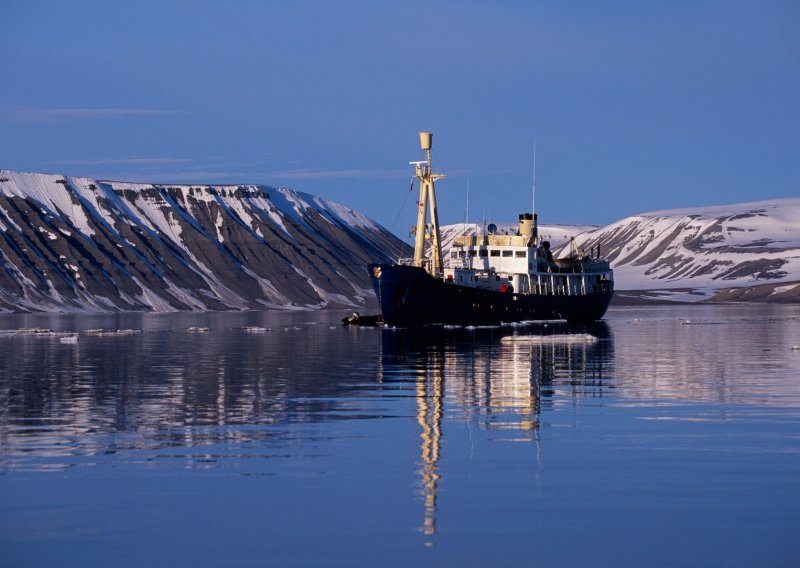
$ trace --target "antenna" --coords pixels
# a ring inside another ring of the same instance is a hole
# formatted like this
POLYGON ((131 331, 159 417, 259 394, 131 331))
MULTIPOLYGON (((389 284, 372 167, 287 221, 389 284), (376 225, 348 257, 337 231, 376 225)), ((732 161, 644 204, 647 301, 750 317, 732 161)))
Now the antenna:
POLYGON ((468 224, 469 220, 469 197, 470 181, 468 177, 467 182, 466 202, 465 215, 464 222, 465 226, 468 224))
POLYGON ((536 212, 535 207, 536 183, 536 142, 534 142, 533 149, 533 155, 532 178, 532 208, 531 212, 534 213, 536 212))

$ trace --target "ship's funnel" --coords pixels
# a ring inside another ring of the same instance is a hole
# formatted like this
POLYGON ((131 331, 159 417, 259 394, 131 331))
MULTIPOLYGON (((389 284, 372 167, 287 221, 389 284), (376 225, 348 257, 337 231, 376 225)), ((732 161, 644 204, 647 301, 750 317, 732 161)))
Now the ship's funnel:
POLYGON ((420 142, 422 150, 430 150, 432 147, 432 139, 433 133, 421 132, 419 134, 420 138, 420 142))
POLYGON ((522 236, 531 237, 535 236, 534 231, 535 224, 534 221, 534 215, 530 213, 524 213, 519 215, 519 234, 522 236))

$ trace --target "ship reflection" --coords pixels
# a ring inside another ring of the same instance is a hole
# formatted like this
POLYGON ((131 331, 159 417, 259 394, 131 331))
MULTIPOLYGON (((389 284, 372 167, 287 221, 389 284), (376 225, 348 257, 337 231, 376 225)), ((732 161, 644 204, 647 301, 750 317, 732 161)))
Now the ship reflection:
POLYGON ((422 530, 425 535, 435 535, 436 488, 439 477, 438 466, 440 451, 443 394, 443 361, 436 352, 432 357, 432 365, 428 375, 420 373, 416 380, 417 421, 421 429, 421 467, 420 474, 424 497, 425 516, 422 530))
POLYGON ((555 400, 576 400, 582 397, 602 396, 605 377, 612 376, 613 338, 606 323, 599 322, 588 326, 573 327, 562 323, 513 328, 510 332, 499 328, 481 330, 453 329, 385 330, 382 337, 382 364, 379 370, 382 382, 393 376, 412 376, 415 383, 417 418, 420 430, 419 485, 424 508, 421 532, 427 537, 426 546, 433 546, 436 532, 437 492, 441 476, 439 469, 441 454, 442 422, 445 410, 449 421, 465 422, 492 433, 489 440, 535 443, 538 451, 542 408, 562 403, 555 400), (554 393, 568 391, 569 397, 555 397, 554 393))

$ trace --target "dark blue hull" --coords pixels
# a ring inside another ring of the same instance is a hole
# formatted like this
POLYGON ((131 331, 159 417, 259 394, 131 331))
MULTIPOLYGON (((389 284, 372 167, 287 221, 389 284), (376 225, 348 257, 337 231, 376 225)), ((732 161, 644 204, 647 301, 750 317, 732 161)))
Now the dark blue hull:
POLYGON ((535 320, 566 320, 570 322, 589 322, 601 319, 605 313, 613 295, 611 287, 586 295, 552 295, 505 293, 463 286, 434 278, 422 268, 411 266, 387 264, 376 264, 369 267, 370 275, 384 321, 387 325, 404 327, 432 324, 469 325, 489 325, 504 322, 513 322, 535 320))

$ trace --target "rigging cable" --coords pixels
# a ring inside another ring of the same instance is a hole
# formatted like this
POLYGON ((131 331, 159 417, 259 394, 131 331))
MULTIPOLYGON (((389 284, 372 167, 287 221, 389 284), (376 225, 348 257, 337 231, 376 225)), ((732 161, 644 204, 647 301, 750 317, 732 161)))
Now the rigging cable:
POLYGON ((408 199, 409 195, 413 192, 414 184, 415 177, 412 176, 409 190, 406 194, 404 200, 399 209, 389 230, 391 232, 393 232, 399 217, 403 211, 408 199))

